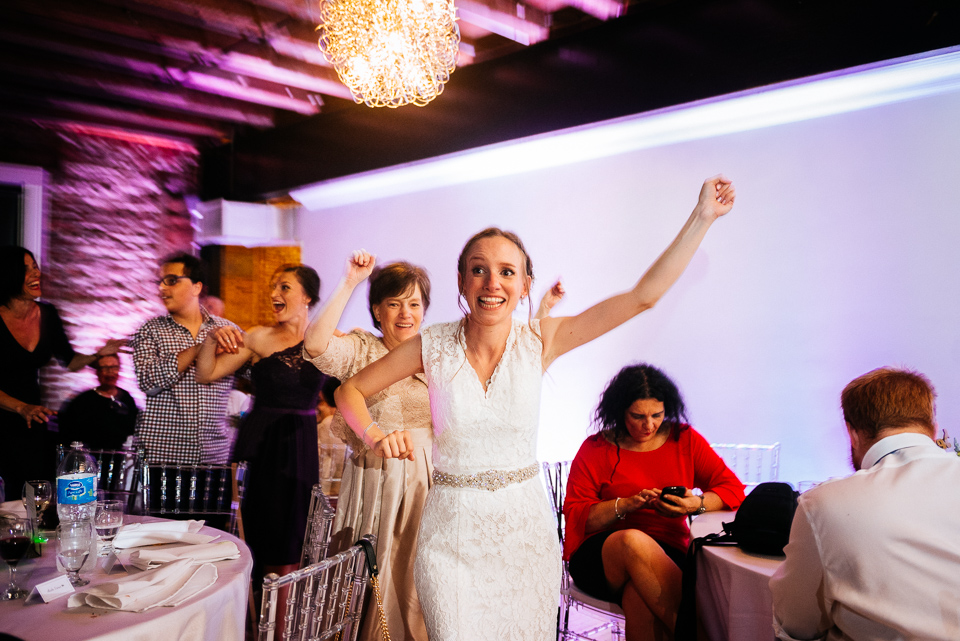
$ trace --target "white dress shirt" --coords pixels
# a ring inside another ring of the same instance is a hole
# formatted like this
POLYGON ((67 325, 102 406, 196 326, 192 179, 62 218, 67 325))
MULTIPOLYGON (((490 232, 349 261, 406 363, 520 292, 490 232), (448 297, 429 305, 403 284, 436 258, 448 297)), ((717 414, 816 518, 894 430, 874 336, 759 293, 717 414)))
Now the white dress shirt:
POLYGON ((803 494, 794 520, 784 562, 770 581, 774 607, 774 629, 779 639, 793 641, 818 639, 862 641, 909 640, 960 640, 960 456, 940 449, 929 437, 915 433, 901 433, 879 440, 865 454, 861 470, 850 477, 828 481, 803 494))

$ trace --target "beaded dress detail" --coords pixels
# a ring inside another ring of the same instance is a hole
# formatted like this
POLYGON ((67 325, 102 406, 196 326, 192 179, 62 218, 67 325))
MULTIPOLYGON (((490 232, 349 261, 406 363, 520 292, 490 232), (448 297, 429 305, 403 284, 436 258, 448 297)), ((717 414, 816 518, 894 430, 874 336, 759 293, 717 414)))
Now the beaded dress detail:
POLYGON ((539 323, 514 320, 504 353, 485 391, 467 357, 459 322, 434 325, 422 331, 422 359, 428 383, 435 435, 434 468, 454 482, 433 484, 424 509, 414 574, 431 641, 472 640, 546 640, 555 638, 560 582, 560 550, 550 509, 540 481, 524 472, 535 465, 542 371, 539 323))

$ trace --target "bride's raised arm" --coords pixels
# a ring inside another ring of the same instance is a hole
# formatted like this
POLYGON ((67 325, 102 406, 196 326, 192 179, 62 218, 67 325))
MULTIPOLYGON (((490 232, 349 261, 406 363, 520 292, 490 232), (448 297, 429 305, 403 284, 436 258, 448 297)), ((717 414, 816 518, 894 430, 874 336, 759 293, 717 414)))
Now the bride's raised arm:
POLYGON ((405 430, 397 430, 386 436, 377 423, 372 420, 364 400, 395 383, 423 371, 421 352, 421 337, 417 335, 405 341, 340 385, 334 393, 337 408, 349 426, 367 445, 372 451, 385 458, 405 458, 414 459, 412 438, 405 430))
POLYGON ((731 181, 721 175, 705 180, 701 189, 698 203, 675 239, 641 277, 632 290, 611 297, 572 317, 545 318, 541 320, 541 329, 544 345, 542 361, 545 369, 559 356, 604 334, 644 311, 653 307, 685 270, 709 228, 715 220, 729 212, 735 201, 735 190, 731 181))

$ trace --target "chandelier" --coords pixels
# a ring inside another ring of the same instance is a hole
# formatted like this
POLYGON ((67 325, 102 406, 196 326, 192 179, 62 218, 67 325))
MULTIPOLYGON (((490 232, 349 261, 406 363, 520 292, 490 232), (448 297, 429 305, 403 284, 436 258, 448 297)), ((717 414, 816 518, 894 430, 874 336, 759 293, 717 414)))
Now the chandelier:
POLYGON ((319 45, 325 56, 334 66, 341 80, 350 90, 356 103, 364 103, 371 107, 398 107, 408 104, 424 106, 440 94, 456 66, 460 37, 453 0, 320 0, 321 17, 319 45))

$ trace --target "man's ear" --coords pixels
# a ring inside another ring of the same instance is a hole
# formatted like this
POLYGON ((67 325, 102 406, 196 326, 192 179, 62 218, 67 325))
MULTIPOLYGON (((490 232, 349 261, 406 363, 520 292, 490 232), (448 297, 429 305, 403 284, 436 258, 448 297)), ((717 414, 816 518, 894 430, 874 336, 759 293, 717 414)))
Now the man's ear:
POLYGON ((848 433, 849 438, 853 449, 859 449, 862 438, 859 432, 852 427, 849 422, 845 422, 848 433))

